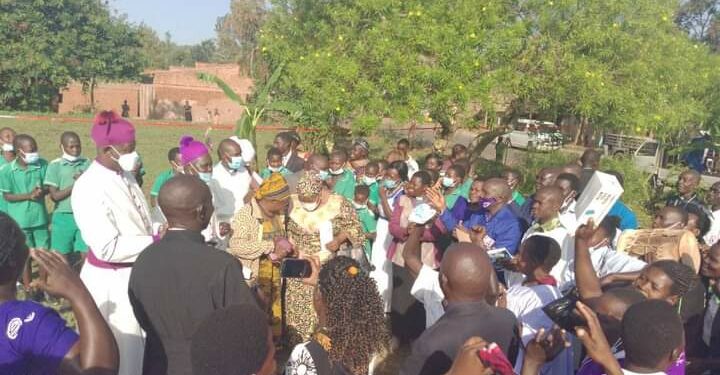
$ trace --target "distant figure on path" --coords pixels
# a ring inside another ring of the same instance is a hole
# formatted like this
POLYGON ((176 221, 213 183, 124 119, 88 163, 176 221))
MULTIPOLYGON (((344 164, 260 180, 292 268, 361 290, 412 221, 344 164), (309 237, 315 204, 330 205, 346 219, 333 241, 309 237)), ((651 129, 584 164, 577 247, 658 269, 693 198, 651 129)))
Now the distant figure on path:
POLYGON ((123 104, 121 107, 122 110, 121 115, 124 118, 128 118, 129 116, 130 107, 128 104, 127 100, 124 100, 123 104))
POLYGON ((186 99, 184 109, 184 113, 185 121, 188 122, 192 122, 192 107, 186 99))
POLYGON ((217 108, 214 110, 213 117, 213 124, 214 126, 218 126, 220 123, 220 114, 218 109, 217 108))

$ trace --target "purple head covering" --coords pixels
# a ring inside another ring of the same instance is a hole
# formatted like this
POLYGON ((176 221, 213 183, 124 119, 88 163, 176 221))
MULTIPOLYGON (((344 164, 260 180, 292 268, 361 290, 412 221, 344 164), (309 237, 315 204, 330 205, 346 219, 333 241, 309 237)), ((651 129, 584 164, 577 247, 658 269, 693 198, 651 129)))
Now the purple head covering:
POLYGON ((114 111, 103 111, 96 116, 93 122, 93 126, 91 130, 91 137, 97 147, 102 147, 125 144, 135 141, 135 128, 129 121, 119 116, 114 111))
POLYGON ((187 165, 200 158, 210 153, 206 145, 202 142, 196 141, 193 137, 189 136, 182 136, 179 143, 179 148, 181 156, 181 161, 183 166, 187 165))

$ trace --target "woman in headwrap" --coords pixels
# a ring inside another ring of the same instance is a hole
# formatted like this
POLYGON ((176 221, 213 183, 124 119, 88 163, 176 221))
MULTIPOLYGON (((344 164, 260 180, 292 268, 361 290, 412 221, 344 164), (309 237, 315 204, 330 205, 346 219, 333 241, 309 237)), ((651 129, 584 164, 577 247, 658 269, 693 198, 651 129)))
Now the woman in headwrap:
MULTIPOLYGON (((288 238, 293 243, 296 254, 300 257, 316 256, 323 263, 335 256, 335 253, 348 241, 354 246, 362 246, 364 239, 363 230, 352 205, 345 199, 332 193, 324 184, 316 173, 307 173, 298 181, 297 194, 291 197, 292 204, 287 226, 288 238)), ((313 332, 317 323, 317 317, 311 308, 313 299, 313 288, 295 279, 288 279, 285 295, 285 311, 287 336, 291 346, 307 340, 313 332)))

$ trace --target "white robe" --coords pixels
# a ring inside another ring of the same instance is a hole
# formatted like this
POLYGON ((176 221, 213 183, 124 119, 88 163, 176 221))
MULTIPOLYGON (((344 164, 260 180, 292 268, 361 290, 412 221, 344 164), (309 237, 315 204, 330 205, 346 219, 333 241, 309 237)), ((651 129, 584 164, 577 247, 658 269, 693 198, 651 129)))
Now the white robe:
MULTIPOLYGON (((151 217, 148 205, 140 188, 131 173, 118 173, 106 168, 95 161, 90 166, 75 183, 71 200, 75 218, 84 240, 97 259, 111 263, 133 263, 141 252, 153 242, 151 217)), ((128 283, 132 268, 128 267, 116 269, 99 268, 86 262, 81 271, 81 278, 88 289, 100 311, 112 330, 119 348, 120 360, 119 375, 134 375, 142 373, 144 346, 144 333, 136 320, 128 296, 128 283)))
MULTIPOLYGON (((376 238, 373 244, 372 249, 370 262, 374 268, 370 273, 370 277, 375 281, 379 292, 383 301, 385 312, 389 313, 391 309, 392 289, 393 289, 392 278, 392 262, 388 259, 387 252, 392 242, 393 238, 389 232, 389 219, 392 213, 385 214, 380 203, 378 207, 381 216, 378 219, 376 230, 376 238)), ((394 205, 396 198, 400 196, 403 190, 399 189, 396 193, 388 197, 388 203, 391 209, 394 205)))

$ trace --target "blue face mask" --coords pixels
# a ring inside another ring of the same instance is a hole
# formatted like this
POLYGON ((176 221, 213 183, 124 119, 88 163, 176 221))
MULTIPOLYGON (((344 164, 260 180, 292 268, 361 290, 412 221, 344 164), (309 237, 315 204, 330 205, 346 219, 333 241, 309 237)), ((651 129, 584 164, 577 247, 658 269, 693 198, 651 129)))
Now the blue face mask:
POLYGON ((241 155, 236 157, 230 157, 230 161, 228 163, 228 167, 233 170, 236 171, 243 171, 245 168, 245 162, 241 155))
POLYGON ((330 175, 329 171, 325 170, 322 170, 318 172, 318 176, 320 180, 325 181, 330 177, 330 175))
POLYGON ((39 158, 39 153, 36 152, 32 153, 24 153, 23 151, 24 156, 23 159, 26 164, 35 164, 39 161, 40 157, 39 158))
POLYGON ((388 179, 384 180, 383 185, 388 189, 394 189, 398 186, 398 182, 394 180, 386 180, 388 179))
POLYGON ((202 181, 206 183, 206 184, 210 182, 212 178, 212 173, 208 172, 198 172, 198 176, 202 181))

